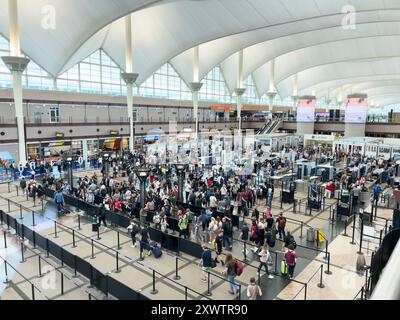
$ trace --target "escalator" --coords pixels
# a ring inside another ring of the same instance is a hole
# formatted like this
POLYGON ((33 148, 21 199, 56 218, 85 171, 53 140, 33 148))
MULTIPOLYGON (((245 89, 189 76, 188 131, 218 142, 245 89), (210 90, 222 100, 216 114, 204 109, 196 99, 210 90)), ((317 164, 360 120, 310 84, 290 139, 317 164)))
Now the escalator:
POLYGON ((278 130, 282 123, 282 120, 280 119, 276 119, 278 120, 270 120, 259 130, 257 134, 270 134, 274 133, 278 130))

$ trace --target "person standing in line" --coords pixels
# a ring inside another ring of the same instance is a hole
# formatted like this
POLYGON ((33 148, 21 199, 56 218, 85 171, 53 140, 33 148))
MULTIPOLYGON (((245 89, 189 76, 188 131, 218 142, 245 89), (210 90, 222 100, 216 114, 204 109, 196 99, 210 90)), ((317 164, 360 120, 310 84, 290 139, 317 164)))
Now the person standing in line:
POLYGON ((288 250, 285 252, 284 257, 285 260, 288 267, 289 278, 292 279, 293 279, 294 272, 297 261, 298 255, 294 250, 294 247, 291 243, 288 247, 288 250))
POLYGON ((203 273, 201 280, 205 282, 208 281, 208 274, 209 270, 212 266, 212 253, 210 249, 206 246, 204 244, 203 249, 203 251, 200 263, 199 265, 201 266, 203 273))
POLYGON ((283 213, 280 213, 279 217, 276 219, 277 227, 278 232, 280 240, 282 240, 285 236, 286 219, 287 218, 283 217, 283 213))
POLYGON ((265 239, 265 228, 264 219, 262 218, 260 218, 258 223, 257 225, 259 237, 259 245, 260 247, 263 246, 265 239))
POLYGON ((98 224, 99 228, 101 225, 101 223, 102 221, 105 228, 106 231, 107 229, 106 217, 106 213, 103 202, 102 204, 101 202, 98 213, 98 224))
POLYGON ((228 292, 233 295, 237 294, 238 287, 235 281, 236 275, 236 259, 233 258, 232 254, 228 253, 226 257, 225 263, 226 269, 221 273, 227 276, 229 284, 229 288, 228 292))
POLYGON ((244 222, 240 232, 240 240, 244 241, 243 242, 243 248, 242 252, 247 256, 248 251, 246 248, 246 243, 248 242, 249 238, 249 234, 250 230, 248 226, 247 222, 244 222))
POLYGON ((183 213, 179 219, 178 226, 180 231, 179 232, 179 236, 180 238, 182 234, 183 235, 185 240, 186 239, 188 238, 187 227, 188 229, 188 222, 187 217, 185 213, 183 213))
POLYGON ((139 233, 140 229, 140 225, 134 223, 136 222, 132 221, 128 228, 127 228, 130 233, 132 241, 132 243, 131 247, 134 248, 136 247, 136 235, 139 233))
POLYGON ((269 272, 268 266, 268 262, 272 261, 272 259, 271 255, 269 251, 268 244, 266 243, 265 242, 259 254, 260 260, 260 264, 258 268, 258 274, 261 270, 263 266, 265 269, 266 274, 267 274, 269 279, 273 279, 274 278, 269 272))
POLYGON ((221 256, 223 248, 224 236, 224 232, 222 231, 220 231, 217 236, 215 240, 215 246, 216 256, 215 261, 216 263, 220 263, 220 261, 223 266, 224 264, 224 262, 221 256))
POLYGON ((232 228, 233 230, 231 219, 227 217, 224 217, 222 220, 223 239, 223 246, 226 248, 232 249, 232 245, 231 241, 232 235, 232 228))
POLYGON ((261 300, 262 295, 262 291, 260 287, 256 284, 256 281, 254 277, 253 276, 250 280, 250 283, 248 287, 247 288, 247 296, 249 299, 250 300, 261 300))
POLYGON ((57 190, 54 196, 54 202, 56 203, 58 212, 61 212, 64 208, 64 199, 63 194, 61 190, 57 190))
POLYGON ((140 231, 141 238, 140 245, 140 257, 142 260, 144 259, 143 254, 144 249, 148 250, 147 251, 147 255, 150 256, 152 252, 151 253, 151 248, 149 242, 150 241, 150 237, 147 226, 145 223, 143 227, 140 231))

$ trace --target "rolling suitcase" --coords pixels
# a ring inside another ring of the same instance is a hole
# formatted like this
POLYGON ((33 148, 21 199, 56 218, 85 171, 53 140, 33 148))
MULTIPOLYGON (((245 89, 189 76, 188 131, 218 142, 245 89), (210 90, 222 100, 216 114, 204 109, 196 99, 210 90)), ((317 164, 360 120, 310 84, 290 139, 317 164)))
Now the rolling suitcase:
POLYGON ((153 254, 156 259, 160 258, 162 256, 162 252, 161 248, 159 248, 157 244, 153 244, 152 248, 151 249, 153 254))
POLYGON ((281 274, 283 275, 287 275, 288 273, 288 267, 286 263, 286 261, 281 261, 280 270, 281 274))

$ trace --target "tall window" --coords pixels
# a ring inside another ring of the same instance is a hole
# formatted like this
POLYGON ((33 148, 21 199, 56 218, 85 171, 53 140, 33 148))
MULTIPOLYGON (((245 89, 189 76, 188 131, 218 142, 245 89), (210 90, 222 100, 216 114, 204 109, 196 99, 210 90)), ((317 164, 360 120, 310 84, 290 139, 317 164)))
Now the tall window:
POLYGON ((50 123, 59 123, 60 121, 60 106, 58 105, 54 105, 50 107, 49 114, 50 123))
POLYGON ((203 85, 200 91, 200 100, 204 100, 229 103, 233 102, 233 101, 228 89, 220 67, 218 66, 209 72, 203 80, 203 85))
MULTIPOLYGON (((31 60, 27 67, 22 76, 22 84, 24 88, 34 89, 49 90, 53 88, 53 80, 49 74, 42 68, 33 61, 31 60)), ((0 87, 12 87, 12 76, 10 71, 5 65, 0 58, 0 87)), ((10 50, 9 41, 4 37, 0 34, 0 56, 10 56, 10 50)), ((23 56, 27 57, 26 55, 23 56)))
POLYGON ((139 89, 139 95, 141 96, 163 98, 167 99, 186 100, 191 100, 192 96, 191 91, 172 66, 170 63, 166 63, 141 85, 139 89))
POLYGON ((243 83, 244 88, 246 88, 246 90, 243 96, 245 102, 252 104, 260 104, 260 100, 259 97, 252 75, 250 74, 243 83))

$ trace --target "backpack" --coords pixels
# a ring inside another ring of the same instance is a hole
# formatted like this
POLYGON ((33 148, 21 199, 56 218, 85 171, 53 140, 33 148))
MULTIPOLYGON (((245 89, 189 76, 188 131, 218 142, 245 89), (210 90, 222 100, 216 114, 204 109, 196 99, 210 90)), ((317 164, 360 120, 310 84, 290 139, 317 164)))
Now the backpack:
POLYGON ((273 248, 274 246, 275 248, 276 240, 276 236, 273 234, 272 233, 268 240, 268 243, 269 247, 273 248))
POLYGON ((243 273, 244 267, 245 266, 243 262, 238 260, 236 260, 235 265, 235 273, 238 277, 239 276, 243 273))
POLYGON ((25 180, 21 180, 20 184, 21 188, 25 189, 26 187, 26 181, 25 180))
POLYGON ((161 219, 159 215, 154 215, 153 219, 153 223, 158 224, 160 223, 161 219))

